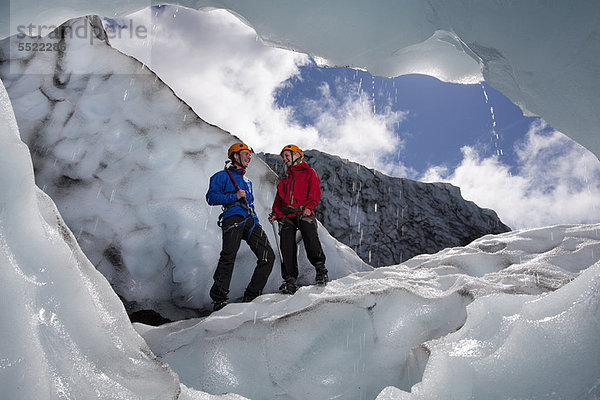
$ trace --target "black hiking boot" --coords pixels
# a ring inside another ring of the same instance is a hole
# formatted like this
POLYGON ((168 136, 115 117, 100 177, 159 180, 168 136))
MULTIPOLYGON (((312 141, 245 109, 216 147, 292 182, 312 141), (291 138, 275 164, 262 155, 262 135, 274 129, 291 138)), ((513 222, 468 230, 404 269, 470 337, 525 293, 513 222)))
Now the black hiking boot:
POLYGON ((292 277, 287 277, 284 282, 280 287, 279 289, 282 294, 294 294, 297 290, 296 279, 292 277))
POLYGON ((327 285, 328 279, 328 272, 325 266, 320 266, 316 268, 316 274, 315 281, 316 285, 323 286, 327 285))
POLYGON ((254 299, 258 297, 258 294, 255 294, 251 292, 246 291, 242 299, 242 302, 245 303, 253 301, 254 299))
POLYGON ((216 311, 218 311, 225 307, 228 303, 227 304, 227 300, 219 300, 213 302, 213 312, 216 311))

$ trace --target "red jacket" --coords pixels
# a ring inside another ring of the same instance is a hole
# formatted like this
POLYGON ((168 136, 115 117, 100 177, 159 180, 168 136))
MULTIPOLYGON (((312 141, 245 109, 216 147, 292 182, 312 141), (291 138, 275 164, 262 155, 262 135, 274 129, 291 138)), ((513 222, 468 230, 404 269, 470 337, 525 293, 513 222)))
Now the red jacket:
POLYGON ((313 210, 319 203, 321 195, 320 180, 315 170, 308 166, 309 165, 305 162, 289 167, 287 176, 278 183, 277 192, 272 208, 274 216, 278 219, 287 216, 294 216, 298 213, 285 213, 285 207, 290 206, 297 208, 301 206, 313 210))

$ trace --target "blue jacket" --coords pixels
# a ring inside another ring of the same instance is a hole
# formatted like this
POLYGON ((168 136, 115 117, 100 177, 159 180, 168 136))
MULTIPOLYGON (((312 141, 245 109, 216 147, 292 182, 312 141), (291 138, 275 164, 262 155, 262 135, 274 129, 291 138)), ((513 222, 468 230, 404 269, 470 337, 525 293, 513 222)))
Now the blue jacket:
MULTIPOLYGON (((223 219, 235 215, 240 215, 244 217, 249 215, 250 211, 242 205, 242 200, 237 198, 237 190, 232 182, 230 177, 226 170, 221 170, 213 175, 210 179, 209 189, 206 195, 206 199, 209 205, 222 205, 224 209, 223 219)), ((244 174, 244 169, 235 169, 229 168, 229 171, 240 189, 246 191, 246 197, 249 207, 254 211, 254 198, 252 188, 252 182, 244 174)), ((258 225, 258 218, 253 211, 253 218, 258 225)))

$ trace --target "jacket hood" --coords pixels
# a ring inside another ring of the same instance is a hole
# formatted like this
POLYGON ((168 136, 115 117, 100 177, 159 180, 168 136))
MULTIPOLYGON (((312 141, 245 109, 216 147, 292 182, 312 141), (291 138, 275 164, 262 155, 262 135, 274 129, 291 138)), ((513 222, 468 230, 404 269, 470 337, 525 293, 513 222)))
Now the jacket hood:
POLYGON ((243 176, 245 174, 246 170, 243 168, 234 168, 230 166, 228 169, 230 172, 238 174, 243 176))
POLYGON ((308 170, 312 168, 304 161, 299 164, 288 167, 288 169, 292 169, 290 170, 295 171, 308 170))

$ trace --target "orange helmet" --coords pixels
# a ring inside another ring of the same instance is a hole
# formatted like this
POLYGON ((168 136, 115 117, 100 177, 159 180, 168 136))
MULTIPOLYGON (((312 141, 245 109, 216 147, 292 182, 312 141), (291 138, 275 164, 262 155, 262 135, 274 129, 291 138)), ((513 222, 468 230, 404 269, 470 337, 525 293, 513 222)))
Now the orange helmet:
POLYGON ((249 150, 253 154, 253 150, 244 143, 240 142, 239 142, 230 146, 228 150, 228 158, 231 158, 233 154, 243 150, 249 150))
POLYGON ((303 151, 297 146, 293 144, 288 144, 290 145, 286 145, 282 150, 281 149, 280 156, 282 156, 284 151, 290 151, 299 153, 302 159, 304 156, 303 151))

